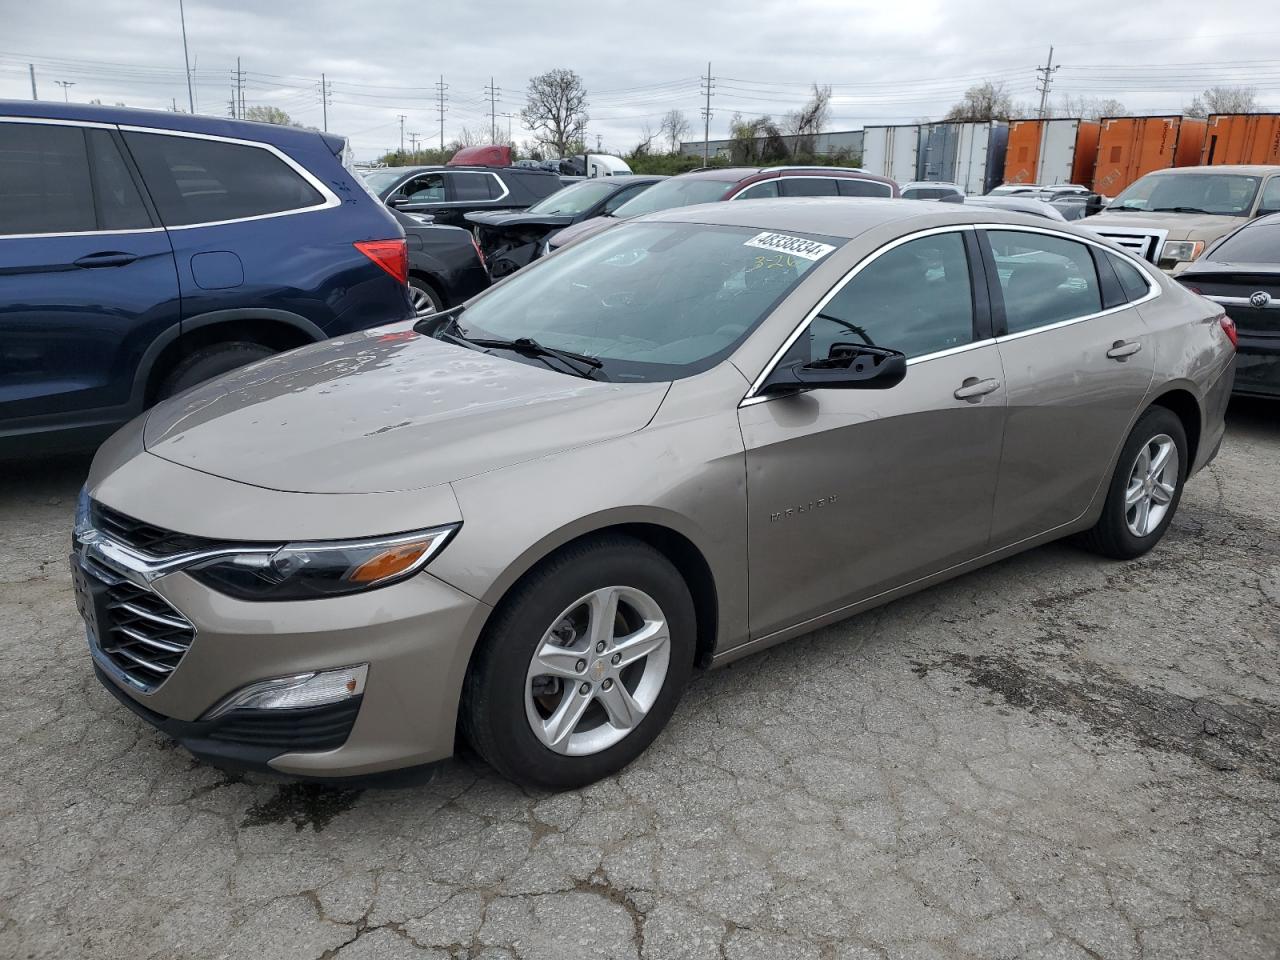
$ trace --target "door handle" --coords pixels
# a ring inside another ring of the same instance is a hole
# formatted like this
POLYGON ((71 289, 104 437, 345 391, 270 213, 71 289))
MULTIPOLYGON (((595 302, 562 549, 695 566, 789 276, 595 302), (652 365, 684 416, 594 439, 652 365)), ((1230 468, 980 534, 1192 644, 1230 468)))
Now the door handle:
POLYGON ((115 251, 107 251, 86 255, 74 261, 75 266, 83 268, 115 267, 127 265, 139 259, 135 254, 115 251))
POLYGON ((954 391, 954 398, 962 400, 978 401, 984 396, 993 392, 1001 386, 1000 381, 992 378, 982 379, 971 377, 965 380, 961 386, 954 391))
POLYGON ((1109 358, 1122 361, 1128 357, 1138 353, 1142 348, 1141 343, 1136 341, 1116 341, 1105 355, 1109 358))

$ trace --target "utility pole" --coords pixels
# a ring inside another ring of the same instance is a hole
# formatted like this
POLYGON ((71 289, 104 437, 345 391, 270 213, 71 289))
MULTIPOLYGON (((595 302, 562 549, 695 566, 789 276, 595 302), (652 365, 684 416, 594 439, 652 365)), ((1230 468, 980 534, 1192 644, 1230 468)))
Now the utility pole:
POLYGON ((237 56, 236 67, 234 74, 233 107, 232 116, 243 119, 245 115, 244 94, 244 73, 241 68, 241 59, 237 56))
POLYGON ((38 100, 35 72, 34 69, 34 65, 29 63, 29 68, 32 93, 32 100, 34 101, 38 100))
POLYGON ((54 80, 55 84, 63 88, 64 96, 64 102, 69 102, 68 90, 70 86, 75 85, 75 82, 71 82, 59 80, 54 80))
POLYGON ((183 45, 185 69, 189 98, 189 106, 192 114, 195 114, 193 86, 192 82, 190 60, 188 51, 187 38, 185 27, 185 16, 183 0, 179 0, 180 16, 183 45))
POLYGON ((444 121, 447 109, 446 104, 448 85, 443 81, 443 74, 440 79, 436 84, 438 98, 438 104, 437 108, 438 112, 440 147, 441 152, 445 149, 444 121))
POLYGON ((710 106, 712 93, 714 89, 714 79, 711 72, 711 64, 709 61, 706 76, 701 78, 702 82, 701 92, 705 95, 705 105, 701 112, 704 120, 704 166, 709 166, 709 122, 712 115, 712 111, 710 106))
POLYGON ((322 72, 320 89, 322 105, 323 129, 327 133, 327 107, 330 103, 331 99, 331 89, 326 79, 326 75, 322 72))
POLYGON ((237 95, 237 89, 234 82, 230 90, 230 98, 228 102, 228 115, 231 119, 236 117, 237 95))
POLYGON ((1053 65, 1053 49, 1052 45, 1049 49, 1047 65, 1041 67, 1037 67, 1036 71, 1039 76, 1037 87, 1041 95, 1038 116, 1043 120, 1046 116, 1046 112, 1048 97, 1052 81, 1052 76, 1060 67, 1053 65))
POLYGON ((404 126, 406 118, 406 115, 398 115, 400 126, 400 153, 403 154, 405 146, 405 131, 404 126))
POLYGON ((408 135, 410 139, 411 152, 415 154, 418 152, 418 145, 421 134, 418 132, 414 132, 410 131, 408 135))
POLYGON ((490 100, 491 128, 491 134, 490 143, 496 143, 496 102, 499 97, 501 90, 494 85, 493 77, 491 76, 489 84, 485 89, 485 92, 488 96, 490 100))
POLYGON ((602 150, 602 136, 598 133, 596 134, 597 144, 597 153, 600 153, 602 150))

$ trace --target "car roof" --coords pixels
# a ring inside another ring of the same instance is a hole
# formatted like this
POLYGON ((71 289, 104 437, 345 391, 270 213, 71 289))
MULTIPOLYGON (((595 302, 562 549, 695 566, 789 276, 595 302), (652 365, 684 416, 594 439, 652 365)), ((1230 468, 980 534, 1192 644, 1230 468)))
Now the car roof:
MULTIPOLYGON (((674 208, 638 217, 634 221, 684 222, 808 233, 850 239, 880 225, 918 221, 921 227, 990 223, 1005 223, 1046 227, 1045 218, 987 208, 966 211, 963 204, 942 204, 904 201, 896 199, 807 197, 783 199, 764 199, 730 203, 709 203, 674 208)), ((1054 221, 1053 229, 1069 228, 1067 223, 1054 221)))
POLYGON ((26 101, 0 100, 0 116, 22 118, 60 120, 85 123, 100 123, 151 128, 262 142, 283 146, 293 143, 314 142, 314 138, 323 137, 337 153, 345 141, 343 136, 276 124, 134 108, 72 103, 57 104, 51 101, 26 101))
POLYGON ((1280 165, 1253 164, 1249 165, 1242 164, 1228 165, 1215 165, 1183 167, 1154 171, 1152 173, 1160 176, 1173 175, 1216 173, 1261 176, 1280 173, 1280 165))
POLYGON ((901 189, 905 190, 911 188, 940 188, 944 189, 949 188, 955 190, 961 190, 959 185, 953 182, 929 181, 911 181, 901 185, 901 189))

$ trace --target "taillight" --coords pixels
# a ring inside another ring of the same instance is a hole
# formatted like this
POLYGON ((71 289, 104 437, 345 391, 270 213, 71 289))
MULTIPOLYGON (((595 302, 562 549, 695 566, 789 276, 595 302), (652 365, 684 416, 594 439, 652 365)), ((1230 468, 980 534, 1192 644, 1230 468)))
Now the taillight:
POLYGON ((1238 349, 1238 333, 1236 325, 1232 319, 1224 313, 1218 318, 1220 326, 1230 341, 1233 347, 1238 349))
POLYGON ((407 243, 404 238, 388 240, 362 241, 353 243, 356 248, 400 283, 406 285, 408 277, 407 243))
POLYGON ((471 236, 471 241, 477 255, 482 265, 487 268, 486 260, 478 241, 477 236, 473 233, 471 236))

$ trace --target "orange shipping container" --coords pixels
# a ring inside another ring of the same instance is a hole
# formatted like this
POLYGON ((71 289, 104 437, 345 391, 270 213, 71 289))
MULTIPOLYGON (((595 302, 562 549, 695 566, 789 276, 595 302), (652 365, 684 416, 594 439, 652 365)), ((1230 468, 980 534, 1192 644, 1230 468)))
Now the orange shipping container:
POLYGON ((1280 164, 1280 114, 1230 114, 1232 115, 1210 115, 1201 164, 1206 165, 1237 164, 1280 164))
POLYGON ((1099 123, 1074 119, 1054 119, 1050 120, 1019 120, 1010 122, 1004 177, 1004 183, 1035 183, 1045 185, 1069 182, 1089 186, 1092 179, 1099 129, 1099 123))
POLYGON ((1106 196, 1113 197, 1144 175, 1156 170, 1199 164, 1207 125, 1205 120, 1170 116, 1107 118, 1103 120, 1098 144, 1093 189, 1106 196))

